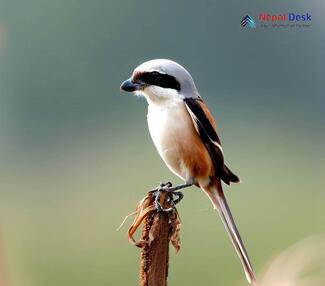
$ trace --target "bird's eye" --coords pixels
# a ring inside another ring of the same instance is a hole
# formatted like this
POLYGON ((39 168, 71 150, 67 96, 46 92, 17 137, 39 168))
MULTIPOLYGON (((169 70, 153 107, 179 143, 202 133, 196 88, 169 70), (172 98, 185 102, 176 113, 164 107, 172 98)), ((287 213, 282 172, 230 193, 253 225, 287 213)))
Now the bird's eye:
POLYGON ((175 77, 167 74, 163 74, 158 72, 159 71, 153 71, 151 72, 147 72, 142 74, 141 76, 141 80, 145 83, 149 85, 153 85, 158 86, 165 88, 169 88, 174 89, 178 91, 180 91, 180 84, 176 79, 175 77))
POLYGON ((156 77, 154 76, 159 76, 160 74, 160 73, 156 71, 152 71, 151 73, 150 71, 150 75, 156 77))
POLYGON ((159 85, 160 80, 161 82, 162 74, 158 73, 160 72, 154 71, 152 72, 150 72, 149 75, 150 79, 152 83, 152 84, 157 85, 159 85))

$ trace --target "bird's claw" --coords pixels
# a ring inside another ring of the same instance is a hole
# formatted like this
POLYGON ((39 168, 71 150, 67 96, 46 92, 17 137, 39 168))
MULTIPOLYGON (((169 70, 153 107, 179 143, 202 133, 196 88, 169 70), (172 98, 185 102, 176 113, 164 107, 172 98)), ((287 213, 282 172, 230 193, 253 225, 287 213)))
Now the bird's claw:
POLYGON ((166 183, 162 182, 160 183, 158 189, 159 187, 162 188, 168 188, 172 187, 172 184, 169 180, 168 182, 164 182, 166 183))
POLYGON ((158 212, 171 212, 175 211, 175 205, 181 201, 183 197, 184 197, 182 192, 178 191, 173 187, 171 182, 168 182, 164 183, 160 183, 158 187, 152 191, 152 194, 154 198, 155 207, 158 212), (167 208, 163 208, 160 202, 160 196, 162 192, 166 192, 167 194, 167 200, 168 204, 172 207, 167 208))

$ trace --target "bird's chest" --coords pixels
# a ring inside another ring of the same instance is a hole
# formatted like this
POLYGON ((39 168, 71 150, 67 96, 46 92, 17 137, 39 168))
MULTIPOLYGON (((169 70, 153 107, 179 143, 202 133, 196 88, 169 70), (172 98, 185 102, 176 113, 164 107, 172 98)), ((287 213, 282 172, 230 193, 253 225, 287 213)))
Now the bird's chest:
POLYGON ((178 176, 186 180, 194 178, 208 177, 212 170, 212 163, 209 154, 199 137, 195 129, 191 118, 183 102, 177 102, 172 105, 164 105, 162 106, 149 104, 147 117, 149 129, 152 139, 160 155, 170 169, 178 176))
POLYGON ((149 104, 147 117, 148 121, 149 130, 153 141, 160 155, 166 160, 172 160, 177 154, 184 143, 184 140, 191 125, 191 120, 185 106, 183 102, 174 102, 169 104, 164 104, 163 106, 151 104, 149 104))

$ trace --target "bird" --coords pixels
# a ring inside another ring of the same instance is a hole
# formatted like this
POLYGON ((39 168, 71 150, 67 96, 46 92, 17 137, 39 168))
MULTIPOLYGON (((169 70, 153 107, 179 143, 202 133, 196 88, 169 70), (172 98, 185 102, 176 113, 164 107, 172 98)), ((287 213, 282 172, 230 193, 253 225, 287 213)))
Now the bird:
POLYGON ((155 59, 144 62, 135 68, 130 78, 121 83, 120 89, 145 98, 148 104, 147 120, 150 134, 153 142, 160 156, 170 170, 177 176, 181 178, 184 182, 178 189, 194 185, 202 189, 204 193, 208 196, 214 207, 218 212, 233 245, 239 257, 249 283, 256 285, 256 281, 252 265, 232 215, 223 190, 222 182, 227 185, 240 182, 240 178, 227 167, 224 161, 224 155, 220 139, 217 133, 215 121, 197 89, 191 74, 181 65, 169 59, 155 59))

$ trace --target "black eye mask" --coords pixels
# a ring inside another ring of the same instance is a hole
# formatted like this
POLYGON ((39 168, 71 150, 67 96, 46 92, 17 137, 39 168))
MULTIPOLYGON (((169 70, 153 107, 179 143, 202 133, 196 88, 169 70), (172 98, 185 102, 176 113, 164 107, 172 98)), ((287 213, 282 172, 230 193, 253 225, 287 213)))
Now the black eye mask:
POLYGON ((178 91, 180 91, 180 84, 176 79, 175 77, 167 74, 163 74, 156 71, 152 71, 154 72, 147 72, 140 74, 137 80, 141 81, 146 84, 148 85, 152 85, 159 86, 163 88, 169 88, 174 89, 178 91))

